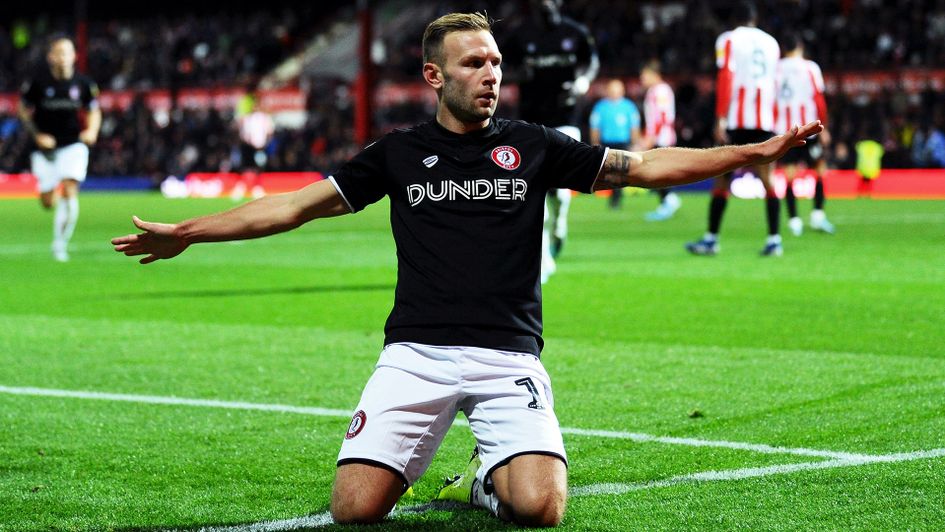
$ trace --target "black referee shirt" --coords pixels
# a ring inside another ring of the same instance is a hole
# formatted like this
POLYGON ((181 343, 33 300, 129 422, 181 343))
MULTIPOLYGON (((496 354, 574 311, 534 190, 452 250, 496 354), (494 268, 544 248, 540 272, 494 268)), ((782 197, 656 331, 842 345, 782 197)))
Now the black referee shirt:
POLYGON ((34 108, 33 120, 38 131, 52 135, 56 140, 57 148, 78 142, 80 133, 84 126, 81 119, 80 110, 97 108, 98 87, 88 78, 76 72, 71 79, 59 80, 52 76, 48 69, 44 69, 35 79, 24 83, 21 92, 21 97, 26 103, 34 108))
POLYGON ((488 128, 470 134, 455 134, 432 121, 388 134, 346 163, 331 178, 354 213, 388 195, 390 199, 390 219, 398 257, 398 277, 394 305, 385 328, 385 343, 412 342, 434 345, 470 346, 539 354, 543 344, 540 281, 540 267, 545 193, 550 188, 568 188, 589 193, 603 162, 605 148, 580 143, 554 130, 534 124, 493 118, 488 128))

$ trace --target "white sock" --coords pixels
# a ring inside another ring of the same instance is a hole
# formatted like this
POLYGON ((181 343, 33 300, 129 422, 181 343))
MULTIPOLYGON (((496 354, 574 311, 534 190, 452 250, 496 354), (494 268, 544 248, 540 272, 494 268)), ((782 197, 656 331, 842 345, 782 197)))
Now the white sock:
POLYGON ((567 189, 558 189, 556 194, 560 204, 558 211, 554 233, 556 237, 562 240, 566 239, 568 232, 568 216, 572 195, 571 190, 567 189))
POLYGON ((71 238, 74 232, 77 222, 79 214, 79 206, 78 197, 73 197, 60 200, 60 204, 67 203, 67 212, 64 227, 62 233, 62 237, 65 242, 68 242, 71 238))
POLYGON ((823 210, 818 209, 812 211, 810 216, 812 224, 818 224, 824 221, 826 217, 823 210))
POLYGON ((676 193, 670 192, 664 199, 662 205, 665 206, 668 211, 674 212, 681 204, 681 200, 676 193))
POLYGON ((475 506, 481 507, 487 509, 495 516, 500 517, 499 511, 500 505, 498 497, 494 490, 491 494, 486 494, 484 489, 485 483, 484 477, 485 473, 484 468, 480 468, 477 472, 477 477, 473 483, 472 490, 471 503, 475 506))
POLYGON ((780 244, 782 243, 782 239, 780 234, 777 234, 773 235, 768 235, 767 240, 767 244, 780 244))
POLYGON ((718 240, 718 234, 709 232, 706 232, 704 235, 703 240, 709 241, 713 241, 714 242, 718 240))
POLYGON ((541 261, 540 265, 541 271, 541 284, 545 284, 556 269, 556 265, 550 251, 551 243, 551 231, 548 224, 549 210, 547 202, 545 202, 544 217, 544 225, 542 235, 542 240, 541 261))
POLYGON ((69 208, 66 201, 64 199, 60 198, 55 205, 53 225, 53 232, 54 242, 65 242, 64 234, 67 224, 69 214, 68 212, 69 208))

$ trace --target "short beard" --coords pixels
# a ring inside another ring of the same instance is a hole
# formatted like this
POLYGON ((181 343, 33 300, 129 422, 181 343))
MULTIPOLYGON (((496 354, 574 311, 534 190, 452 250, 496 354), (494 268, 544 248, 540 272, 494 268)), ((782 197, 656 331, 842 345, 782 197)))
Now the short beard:
POLYGON ((450 77, 444 72, 444 88, 442 94, 443 102, 452 115, 462 122, 467 123, 475 123, 484 121, 492 117, 494 113, 494 107, 489 107, 486 115, 482 117, 480 108, 475 105, 475 102, 470 102, 466 100, 454 89, 454 85, 450 83, 450 77))

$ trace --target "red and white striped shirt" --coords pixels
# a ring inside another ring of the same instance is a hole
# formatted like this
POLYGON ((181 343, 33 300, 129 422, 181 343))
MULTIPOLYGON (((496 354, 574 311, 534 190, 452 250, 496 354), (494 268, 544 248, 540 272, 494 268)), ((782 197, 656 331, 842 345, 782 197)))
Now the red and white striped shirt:
POLYGON ((716 117, 727 119, 727 128, 774 131, 774 113, 776 93, 776 73, 780 52, 779 44, 772 36, 755 27, 740 26, 719 36, 716 42, 716 56, 718 69, 716 117))
POLYGON ((675 117, 675 99, 673 90, 667 83, 663 82, 651 87, 647 90, 644 101, 644 116, 646 129, 645 136, 654 139, 655 145, 660 147, 667 146, 672 146, 676 144, 675 117))
POLYGON ((815 62, 799 57, 789 57, 779 60, 777 75, 777 83, 776 132, 783 133, 787 131, 796 124, 802 125, 818 119, 826 124, 827 110, 824 96, 825 86, 823 76, 820 68, 815 62))
POLYGON ((239 119, 239 133, 241 140, 257 149, 264 149, 274 131, 274 123, 271 117, 266 113, 259 111, 255 111, 239 119))

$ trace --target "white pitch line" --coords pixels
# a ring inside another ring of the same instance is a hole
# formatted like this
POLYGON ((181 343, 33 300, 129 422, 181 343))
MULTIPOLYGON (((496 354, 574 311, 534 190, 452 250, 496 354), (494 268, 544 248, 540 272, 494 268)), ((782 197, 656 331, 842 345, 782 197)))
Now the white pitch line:
POLYGON ((296 518, 281 520, 263 521, 256 523, 238 525, 205 527, 199 529, 198 532, 278 532, 300 530, 312 528, 323 527, 334 523, 329 511, 320 514, 296 518))
MULTIPOLYGON (((353 412, 348 410, 275 404, 241 402, 144 395, 122 394, 26 387, 9 387, 0 385, 0 393, 16 395, 72 398, 129 402, 151 404, 174 405, 279 412, 326 417, 349 418, 353 412)), ((767 454, 782 454, 828 458, 840 460, 873 460, 876 456, 870 455, 801 448, 793 448, 741 442, 658 436, 640 433, 561 427, 562 434, 628 440, 644 443, 650 442, 666 444, 702 447, 723 448, 767 454)), ((466 421, 457 418, 455 425, 469 425, 466 421)))
MULTIPOLYGON (((932 450, 871 456, 862 458, 836 459, 822 461, 779 465, 718 471, 708 471, 676 476, 660 480, 632 483, 602 483, 570 488, 569 497, 619 495, 637 491, 660 488, 684 484, 748 479, 787 474, 803 471, 849 467, 879 463, 891 463, 933 458, 945 457, 945 448, 932 450)), ((222 527, 204 527, 199 532, 280 532, 327 526, 333 523, 330 512, 305 517, 222 527)), ((424 511, 434 506, 430 503, 395 508, 388 517, 394 517, 400 513, 424 511)))
POLYGON ((348 418, 352 415, 352 411, 348 410, 313 407, 304 407, 288 405, 240 402, 143 395, 124 394, 25 387, 9 387, 0 385, 0 393, 17 395, 73 398, 153 404, 191 406, 230 409, 281 412, 326 417, 337 417, 348 418))
MULTIPOLYGON (((279 532, 301 530, 322 527, 335 524, 329 511, 318 514, 281 520, 259 521, 261 522, 233 525, 202 527, 197 532, 279 532)), ((407 506, 397 506, 387 515, 388 519, 404 513, 421 513, 431 509, 468 508, 467 505, 450 501, 435 501, 427 503, 415 504, 407 506)))
POLYGON ((933 458, 945 457, 945 448, 931 450, 871 456, 867 458, 851 459, 835 459, 822 461, 779 465, 719 471, 711 471, 682 475, 654 481, 634 483, 600 483, 570 489, 570 495, 576 497, 602 495, 617 495, 640 490, 672 486, 678 484, 758 478, 774 475, 794 473, 800 471, 826 469, 857 466, 878 463, 891 463, 933 458))
POLYGON ((705 447, 725 448, 748 451, 765 454, 787 454, 848 460, 858 460, 871 459, 875 455, 870 455, 800 448, 790 448, 760 444, 719 440, 707 440, 691 438, 669 437, 664 437, 645 434, 627 432, 581 429, 562 427, 562 433, 585 436, 592 436, 619 439, 626 439, 638 442, 653 442, 666 444, 705 447))

